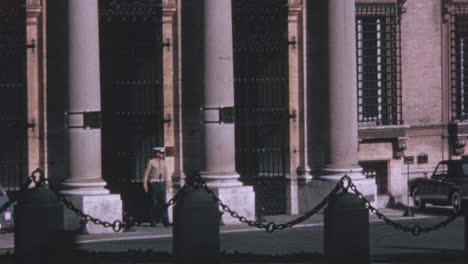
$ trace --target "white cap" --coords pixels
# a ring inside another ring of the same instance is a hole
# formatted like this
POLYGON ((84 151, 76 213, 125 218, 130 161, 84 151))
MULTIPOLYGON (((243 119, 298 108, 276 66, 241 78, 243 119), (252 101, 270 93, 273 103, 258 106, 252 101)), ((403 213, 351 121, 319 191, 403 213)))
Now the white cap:
POLYGON ((156 152, 158 152, 165 153, 165 149, 167 148, 163 147, 155 147, 152 149, 156 152))

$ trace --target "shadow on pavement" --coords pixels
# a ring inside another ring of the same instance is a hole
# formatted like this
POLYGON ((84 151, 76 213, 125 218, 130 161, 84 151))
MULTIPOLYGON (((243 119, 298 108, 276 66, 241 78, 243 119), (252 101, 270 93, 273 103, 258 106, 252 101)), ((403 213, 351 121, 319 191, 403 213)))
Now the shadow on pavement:
POLYGON ((421 252, 413 253, 415 252, 387 255, 383 254, 381 255, 373 256, 371 259, 372 263, 421 263, 428 264, 451 263, 455 264, 468 263, 468 259, 463 250, 458 250, 438 248, 407 247, 386 247, 384 248, 403 249, 424 251, 428 252, 421 252))

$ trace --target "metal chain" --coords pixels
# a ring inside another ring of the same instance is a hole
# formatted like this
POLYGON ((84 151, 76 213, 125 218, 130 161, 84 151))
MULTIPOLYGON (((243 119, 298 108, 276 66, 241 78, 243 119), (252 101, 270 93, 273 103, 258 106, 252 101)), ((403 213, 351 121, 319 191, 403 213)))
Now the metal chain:
POLYGON ((350 183, 349 188, 363 201, 365 206, 371 213, 375 214, 378 218, 382 220, 387 224, 399 230, 410 233, 416 237, 422 233, 427 233, 432 231, 436 231, 446 226, 454 221, 460 214, 454 213, 441 222, 430 226, 423 226, 416 224, 411 226, 403 225, 392 220, 379 211, 374 207, 371 204, 357 188, 349 178, 350 183))
POLYGON ((36 169, 32 174, 30 178, 37 186, 44 186, 51 190, 58 197, 59 201, 65 205, 69 209, 77 215, 81 217, 85 224, 91 221, 92 222, 97 225, 100 225, 106 228, 112 228, 112 231, 119 232, 123 229, 129 228, 133 226, 140 225, 141 223, 132 219, 125 221, 116 220, 111 223, 111 222, 101 220, 83 212, 83 211, 75 206, 69 201, 64 197, 66 196, 62 194, 50 184, 49 180, 45 178, 42 170, 36 169), (39 174, 38 180, 34 177, 38 172, 39 174))
POLYGON ((201 178, 197 178, 194 182, 184 185, 182 189, 185 192, 191 189, 204 189, 212 198, 223 211, 230 214, 234 218, 235 218, 241 222, 260 229, 265 229, 266 232, 270 233, 276 230, 280 230, 292 227, 304 221, 321 210, 329 201, 333 197, 337 194, 339 190, 343 188, 343 181, 338 182, 334 188, 323 200, 307 213, 291 221, 285 223, 279 224, 272 222, 265 223, 256 221, 250 220, 231 209, 228 205, 224 204, 221 200, 207 185, 201 178))
MULTIPOLYGON (((163 207, 166 209, 174 204, 190 190, 195 190, 202 189, 206 191, 223 211, 229 214, 241 222, 260 229, 265 229, 265 231, 270 233, 279 230, 292 227, 304 221, 321 210, 340 190, 347 192, 351 189, 364 203, 365 207, 372 213, 387 224, 392 226, 396 229, 411 233, 412 235, 417 236, 422 233, 434 231, 446 226, 454 221, 460 214, 453 214, 443 221, 435 225, 424 227, 420 225, 406 226, 396 222, 387 217, 375 208, 371 204, 357 188, 349 176, 344 175, 328 195, 310 211, 299 217, 291 221, 285 223, 279 224, 272 222, 267 223, 250 220, 245 217, 240 215, 225 204, 220 199, 206 184, 201 177, 195 177, 189 181, 187 181, 163 207)), ((107 228, 111 228, 116 232, 135 226, 142 224, 129 217, 123 221, 117 220, 113 222, 104 221, 85 213, 66 199, 64 195, 51 186, 50 182, 44 176, 42 170, 36 169, 32 174, 29 181, 20 188, 23 190, 33 181, 37 186, 45 186, 55 193, 61 202, 69 209, 82 218, 85 223, 92 222, 97 225, 101 225, 107 228), (36 173, 40 173, 38 179, 35 178, 36 173)), ((10 206, 17 199, 11 199, 0 207, 0 213, 10 206)))

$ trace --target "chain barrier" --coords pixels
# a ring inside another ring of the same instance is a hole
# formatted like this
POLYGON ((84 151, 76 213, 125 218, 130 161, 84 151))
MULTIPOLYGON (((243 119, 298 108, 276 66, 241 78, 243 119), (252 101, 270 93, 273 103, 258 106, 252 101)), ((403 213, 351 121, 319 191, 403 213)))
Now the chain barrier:
MULTIPOLYGON (((426 233, 439 230, 440 229, 455 221, 458 216, 460 216, 460 213, 453 213, 444 220, 439 223, 429 226, 422 226, 418 224, 412 225, 413 226, 404 225, 392 220, 379 211, 378 209, 372 206, 370 201, 365 198, 363 194, 359 191, 354 183, 349 179, 350 184, 349 187, 364 203, 365 207, 372 213, 376 215, 379 219, 384 221, 386 225, 387 224, 395 228, 395 229, 410 233, 414 236, 418 236, 422 233, 426 233)), ((342 178, 348 177, 347 175, 342 178)))
POLYGON ((141 223, 130 218, 125 221, 116 220, 112 222, 102 220, 85 213, 80 209, 73 205, 73 203, 67 200, 65 195, 61 194, 58 190, 51 185, 48 179, 45 178, 42 170, 36 169, 32 174, 31 178, 36 186, 44 186, 51 190, 57 197, 61 203, 65 205, 65 207, 71 210, 77 215, 82 218, 84 224, 91 222, 97 225, 100 225, 106 228, 112 228, 113 231, 118 232, 124 229, 128 229, 134 226, 140 225, 141 223), (38 173, 40 175, 37 177, 32 177, 38 173))
POLYGON ((291 221, 285 223, 279 224, 272 222, 267 223, 256 221, 250 220, 245 217, 240 215, 235 211, 231 209, 228 205, 224 204, 221 200, 206 184, 201 177, 194 177, 191 181, 187 182, 176 194, 173 199, 169 200, 166 206, 168 207, 172 205, 189 190, 193 190, 202 189, 206 191, 223 211, 230 214, 234 218, 235 218, 240 222, 259 229, 265 229, 266 232, 270 233, 276 230, 280 230, 292 227, 304 221, 321 210, 330 200, 333 197, 337 194, 339 190, 343 188, 343 181, 338 182, 337 184, 327 196, 311 210, 303 215, 291 221))
MULTIPOLYGON (((268 223, 250 220, 245 217, 240 215, 225 204, 220 199, 208 186, 200 176, 190 178, 162 208, 166 209, 173 205, 190 190, 194 190, 203 189, 210 195, 222 211, 228 213, 242 223, 262 229, 269 233, 279 230, 292 227, 306 220, 321 210, 341 190, 344 192, 353 191, 363 202, 365 206, 370 212, 374 214, 386 224, 390 225, 396 229, 410 233, 415 236, 425 233, 438 230, 453 222, 460 214, 454 213, 442 222, 429 226, 414 225, 410 226, 403 225, 389 218, 372 206, 370 201, 359 191, 349 176, 345 175, 338 182, 328 195, 312 209, 303 215, 295 219, 288 222, 279 224, 272 222, 268 223)), ((45 186, 55 193, 61 203, 71 210, 77 215, 81 217, 85 224, 89 222, 108 228, 112 228, 113 231, 118 232, 122 230, 141 225, 141 222, 137 221, 130 217, 125 216, 123 221, 117 220, 110 222, 101 220, 83 212, 82 210, 76 207, 69 201, 65 198, 66 196, 62 194, 50 184, 49 180, 45 178, 42 170, 36 169, 31 175, 29 180, 21 187, 20 192, 26 190, 32 181, 37 186, 45 186)), ((18 199, 10 199, 10 200, 0 207, 0 214, 18 199)))

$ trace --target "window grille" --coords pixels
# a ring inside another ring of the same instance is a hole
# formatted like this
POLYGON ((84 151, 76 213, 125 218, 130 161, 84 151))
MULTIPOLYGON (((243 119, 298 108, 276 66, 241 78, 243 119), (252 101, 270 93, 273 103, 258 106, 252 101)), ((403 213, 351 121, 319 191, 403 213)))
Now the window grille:
POLYGON ((377 188, 377 194, 388 194, 388 162, 386 161, 360 161, 359 164, 363 169, 363 173, 366 177, 368 179, 374 179, 376 180, 377 188))
POLYGON ((357 3, 356 8, 357 56, 358 92, 358 120, 360 126, 397 125, 402 124, 401 98, 400 57, 401 52, 400 43, 400 28, 401 6, 397 3, 357 3))
POLYGON ((452 106, 452 118, 461 120, 468 118, 468 40, 468 3, 453 3, 453 11, 450 18, 451 64, 451 76, 452 106))

